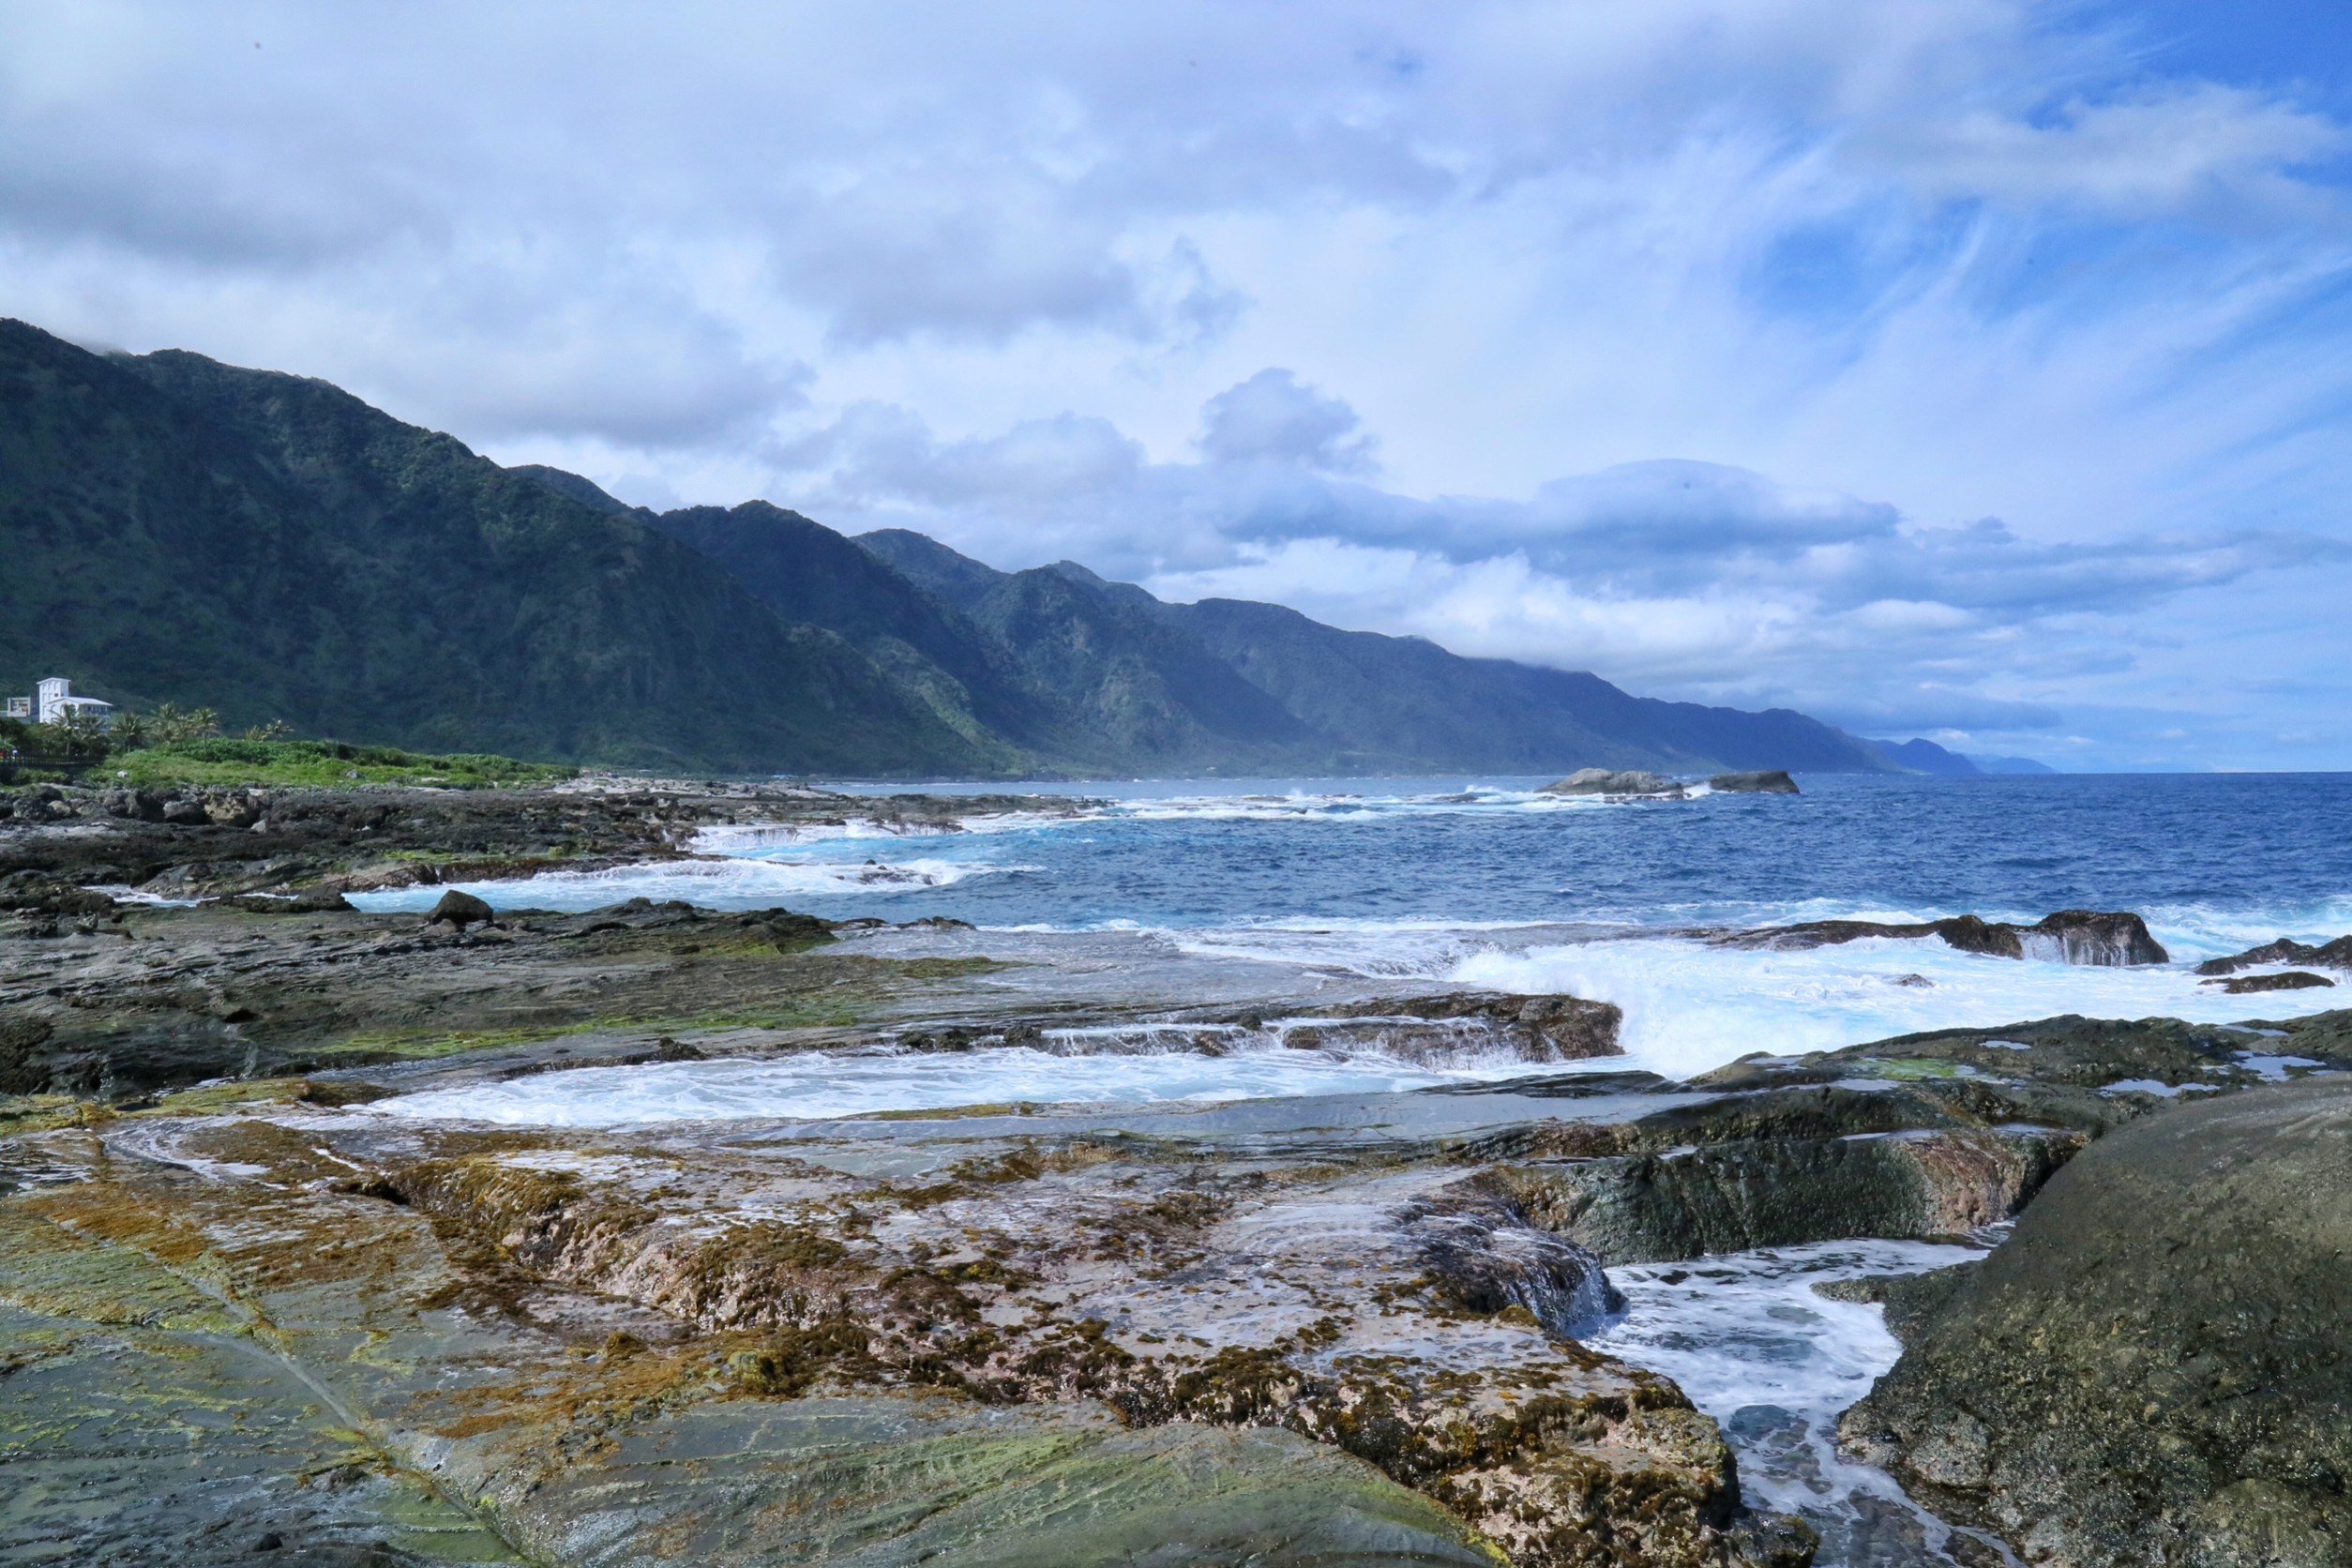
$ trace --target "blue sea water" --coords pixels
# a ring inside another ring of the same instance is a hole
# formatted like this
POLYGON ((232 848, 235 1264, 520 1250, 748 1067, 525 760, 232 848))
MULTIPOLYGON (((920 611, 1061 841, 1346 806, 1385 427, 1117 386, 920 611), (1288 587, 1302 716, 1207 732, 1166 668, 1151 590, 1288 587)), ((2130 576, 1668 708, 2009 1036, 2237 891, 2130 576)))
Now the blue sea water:
MULTIPOLYGON (((922 840, 943 883, 868 893, 844 886, 825 912, 953 916, 982 925, 1220 927, 1257 921, 1614 922, 1651 927, 1768 921, 1872 910, 2032 918, 2064 907, 2191 912, 2344 922, 2352 912, 2352 775, 2006 776, 1967 780, 1808 776, 1801 796, 1715 795, 1689 801, 1604 803, 1537 796, 1540 779, 1288 781, 1074 787, 1066 792, 1112 795, 1108 815, 961 838, 922 840)), ((765 851, 776 859, 837 864, 895 860, 862 839, 765 851)))
MULTIPOLYGON (((879 931, 855 939, 896 952, 920 942, 1014 958, 1052 980, 1083 966, 1182 997, 1186 979, 1259 965, 1308 996, 1319 975, 1580 995, 1619 1003, 1630 1063, 1684 1077, 1749 1052, 1825 1049, 1936 1027, 1992 1027, 2066 1012, 2113 1018, 2171 1016, 2239 1026, 2248 1065, 2281 1072, 2263 1024, 2352 999, 2345 988, 2228 996, 2193 972, 2196 960, 2285 935, 2314 942, 2352 931, 2352 776, 1803 777, 1803 794, 1616 803, 1542 796, 1533 778, 1096 784, 1061 792, 1104 802, 1072 816, 973 817, 957 833, 903 834, 855 813, 818 830, 734 829, 705 835, 702 858, 470 886, 499 907, 591 908, 636 896, 908 922, 933 915, 972 923, 976 932, 879 931), (2096 968, 1959 953, 1936 940, 1872 940, 1801 952, 1748 952, 1711 943, 1696 931, 1839 916, 1913 921, 1968 912, 2027 922, 2066 907, 2139 912, 2174 957, 2167 965, 2096 968)), ((1803 1512, 1822 1531, 1824 1568, 1952 1561, 1949 1527, 1833 1447, 1834 1417, 1893 1363, 1899 1349, 1874 1307, 1819 1298, 1816 1281, 1954 1263, 1973 1250, 1909 1242, 1844 1241, 1711 1259, 1707 1270, 1616 1269, 1630 1306, 1590 1339, 1594 1348, 1672 1376, 1727 1431, 1752 1502, 1803 1512)), ((380 1102, 370 1113, 586 1125, 747 1117, 828 1118, 1020 1100, 1140 1102, 1376 1093, 1559 1067, 1492 1060, 1441 1064, 1276 1048, 1215 1054, 995 1048, 942 1057, 866 1047, 547 1074, 380 1102)), ((439 888, 369 897, 374 907, 422 907, 439 888)))
MULTIPOLYGON (((1135 932, 1138 968, 1172 954, 1453 985, 1589 996, 1623 1006, 1628 1051, 1663 1072, 1692 1073, 1749 1051, 1827 1048, 1925 1028, 1994 1025, 2066 1012, 2232 1022, 2315 1012, 2347 993, 2327 989, 2228 997, 2192 973, 2196 960, 2287 935, 2316 942, 2352 930, 2352 775, 1802 778, 1803 794, 1618 802, 1543 796, 1532 779, 1295 780, 1077 786, 1062 792, 1100 802, 1073 816, 974 816, 957 833, 902 833, 852 812, 833 827, 722 829, 704 836, 701 858, 470 886, 498 906, 586 909, 639 896, 725 908, 796 907, 837 919, 951 917, 997 933, 1135 932), (1968 912, 2026 922, 2068 907, 2142 913, 2177 962, 2130 971, 1984 958, 1926 941, 1869 941, 1803 953, 1737 952, 1681 932, 1837 917, 1921 920, 1968 912)), ((378 907, 418 907, 439 895, 429 887, 369 899, 378 907)))

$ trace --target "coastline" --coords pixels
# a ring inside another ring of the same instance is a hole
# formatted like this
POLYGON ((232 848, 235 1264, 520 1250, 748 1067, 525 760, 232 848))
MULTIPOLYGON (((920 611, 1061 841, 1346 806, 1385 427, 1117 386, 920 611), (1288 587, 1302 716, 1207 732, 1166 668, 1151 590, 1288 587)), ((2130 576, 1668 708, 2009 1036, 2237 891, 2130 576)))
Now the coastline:
MULTIPOLYGON (((1220 1552, 1301 1542, 1427 1561, 1857 1563, 1898 1538, 1933 1560, 1997 1560, 2001 1506, 1915 1501, 1910 1450, 1881 1445, 1877 1469, 1839 1449, 1833 1419, 1902 1349, 1834 1291, 1978 1256, 2080 1151, 2117 1129, 2352 1069, 2352 1014, 2325 1010, 2326 991, 2232 997, 2229 1021, 2009 1019, 1662 1075, 1624 1048, 1639 1013, 1544 980, 1540 942, 1418 972, 1144 930, 1020 931, 638 898, 569 913, 527 908, 517 869, 673 867, 728 834, 738 851, 955 837, 967 817, 1078 824, 1099 803, 630 786, 558 792, 235 793, 200 826, 107 813, 5 829, 7 1087, 0 1310, 45 1431, 91 1402, 120 1365, 143 1388, 220 1351, 205 1311, 264 1327, 276 1373, 201 1372, 206 1398, 300 1429, 269 1376, 318 1383, 361 1439, 356 1479, 331 1499, 296 1483, 305 1466, 205 1449, 248 1484, 242 1500, 185 1501, 189 1524, 375 1530, 395 1505, 434 1514, 432 1539, 565 1561, 602 1561, 568 1522, 592 1493, 710 1560, 927 1545, 975 1562, 1040 1488, 1108 1487, 1049 1527, 1057 1561, 1111 1560, 1176 1511, 1220 1552), (1750 1373, 1689 1359, 1671 1327, 1693 1270, 1712 1271, 1696 1315, 1845 1369, 1756 1402, 1750 1373), (941 1500, 913 1536, 867 1509, 920 1453, 957 1454, 997 1479, 941 1500), (785 1522, 813 1508, 851 1521, 830 1545, 785 1522), (728 1535, 742 1497, 765 1498, 768 1534, 728 1535), (354 1334, 402 1346, 392 1361, 348 1362, 354 1334), (188 901, 132 903, 88 888, 107 882, 188 901), (443 907, 353 909, 373 894, 443 907)), ((1916 939, 1835 949, 1929 968, 1916 939)), ((1613 939, 1718 954, 1722 932, 1613 939)), ((53 1438, 25 1452, 38 1467, 83 1462, 53 1438)), ((125 1508, 96 1528, 152 1532, 153 1517, 125 1508)), ((2113 981, 2124 968, 2090 963, 2052 983, 2113 981)), ((30 1501, 5 1527, 50 1529, 30 1501)))

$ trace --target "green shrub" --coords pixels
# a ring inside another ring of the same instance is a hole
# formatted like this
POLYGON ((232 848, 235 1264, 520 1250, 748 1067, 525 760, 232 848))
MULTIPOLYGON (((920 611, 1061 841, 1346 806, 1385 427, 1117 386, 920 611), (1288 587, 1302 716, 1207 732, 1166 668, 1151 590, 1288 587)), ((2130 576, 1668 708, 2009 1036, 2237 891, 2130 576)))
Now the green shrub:
POLYGON ((132 784, 264 784, 339 786, 390 783, 432 784, 459 788, 481 788, 550 783, 575 776, 577 770, 488 755, 436 755, 410 753, 397 748, 318 740, 275 740, 210 736, 154 746, 122 755, 115 760, 132 784))

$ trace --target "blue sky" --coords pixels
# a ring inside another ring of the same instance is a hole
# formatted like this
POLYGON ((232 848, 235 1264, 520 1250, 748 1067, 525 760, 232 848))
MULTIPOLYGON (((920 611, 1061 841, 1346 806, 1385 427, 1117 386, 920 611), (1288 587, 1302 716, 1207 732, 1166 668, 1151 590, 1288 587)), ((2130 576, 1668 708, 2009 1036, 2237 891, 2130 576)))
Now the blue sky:
POLYGON ((766 496, 846 529, 912 525, 1005 567, 1071 557, 1164 594, 1278 598, 1333 622, 1601 673, 1642 693, 1802 708, 1853 728, 2084 767, 2352 768, 2352 7, 1932 0, 1182 6, 164 7, 95 0, 73 7, 0 3, 0 309, 96 346, 173 347, 324 376, 507 461, 555 461, 654 505, 766 496))

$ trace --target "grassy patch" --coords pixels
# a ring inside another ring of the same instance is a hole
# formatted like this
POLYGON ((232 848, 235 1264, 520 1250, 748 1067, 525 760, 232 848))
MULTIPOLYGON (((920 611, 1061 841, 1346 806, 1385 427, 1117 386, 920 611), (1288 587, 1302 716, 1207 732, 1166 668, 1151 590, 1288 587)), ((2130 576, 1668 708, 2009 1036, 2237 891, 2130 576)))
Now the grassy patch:
POLYGON ((1928 1058, 1912 1058, 1893 1060, 1873 1059, 1853 1063, 1857 1075, 1898 1081, 1952 1078, 1967 1076, 1961 1065, 1951 1061, 1928 1058))
POLYGON ((380 1092, 315 1084, 299 1077, 241 1080, 205 1086, 164 1094, 146 1114, 172 1116, 205 1115, 262 1104, 306 1104, 329 1107, 362 1102, 379 1096, 380 1092))
POLYGON ((44 1132, 68 1127, 99 1125, 113 1119, 115 1112, 103 1105, 65 1094, 41 1093, 29 1095, 0 1095, 0 1138, 20 1133, 44 1132))
POLYGON ((93 783, 124 775, 122 781, 140 787, 173 785, 256 785, 346 787, 361 784, 415 784, 470 789, 541 785, 573 777, 577 770, 489 755, 432 755, 329 741, 212 738, 177 742, 120 754, 91 772, 93 783))
POLYGON ((304 1048, 303 1055, 314 1057, 360 1056, 381 1059, 430 1060, 487 1049, 520 1046, 605 1029, 622 1029, 635 1026, 629 1020, 594 1019, 572 1024, 532 1029, 451 1032, 420 1031, 362 1033, 304 1048))

